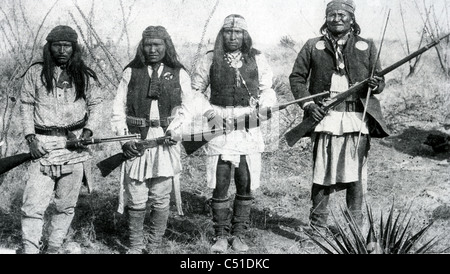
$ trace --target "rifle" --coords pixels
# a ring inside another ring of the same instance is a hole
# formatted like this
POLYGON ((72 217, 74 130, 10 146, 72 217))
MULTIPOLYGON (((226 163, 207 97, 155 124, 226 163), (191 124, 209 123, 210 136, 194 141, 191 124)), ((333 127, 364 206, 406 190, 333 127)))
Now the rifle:
POLYGON ((213 129, 210 131, 192 134, 190 135, 183 135, 183 139, 182 144, 185 149, 187 155, 190 155, 196 151, 215 137, 229 133, 232 130, 243 129, 247 129, 254 128, 259 126, 261 121, 259 114, 263 114, 268 117, 270 117, 269 115, 275 112, 280 111, 287 108, 288 106, 306 101, 319 97, 328 96, 330 92, 326 91, 321 93, 320 93, 309 96, 292 101, 284 103, 271 107, 266 107, 259 110, 257 115, 248 114, 238 118, 234 119, 231 126, 229 125, 225 125, 221 128, 217 129, 213 129))
MULTIPOLYGON (((65 148, 70 149, 76 148, 77 144, 89 145, 96 144, 112 142, 132 140, 141 138, 139 133, 134 135, 130 135, 113 137, 103 138, 74 139, 65 141, 52 142, 44 144, 46 150, 52 150, 61 149, 65 148)), ((3 158, 0 159, 0 175, 7 172, 12 169, 26 162, 31 160, 32 158, 30 153, 21 153, 19 154, 3 158)))
MULTIPOLYGON (((121 152, 120 152, 101 161, 96 165, 100 170, 103 177, 107 176, 124 162, 129 159, 121 152)), ((152 148, 163 144, 165 139, 171 138, 167 136, 163 136, 158 138, 146 140, 140 140, 136 142, 136 146, 138 150, 142 152, 149 148, 152 148)))
MULTIPOLYGON (((312 130, 320 122, 316 122, 312 116, 305 118, 301 123, 286 133, 285 136, 287 142, 290 147, 294 146, 296 142, 302 138, 312 130)), ((381 77, 396 69, 404 64, 409 61, 422 54, 435 46, 440 43, 440 41, 450 36, 450 33, 436 40, 413 53, 405 57, 399 61, 379 72, 375 74, 381 77)), ((348 97, 355 94, 363 88, 368 82, 370 78, 368 78, 354 85, 346 91, 337 95, 329 101, 324 104, 323 110, 327 112, 341 103, 348 97)))

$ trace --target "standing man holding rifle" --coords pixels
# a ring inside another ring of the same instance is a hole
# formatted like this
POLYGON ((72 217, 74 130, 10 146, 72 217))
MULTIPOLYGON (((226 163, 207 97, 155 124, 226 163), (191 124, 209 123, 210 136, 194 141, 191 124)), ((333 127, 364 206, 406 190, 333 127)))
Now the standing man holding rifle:
MULTIPOLYGON (((205 115, 211 123, 219 125, 219 129, 223 127, 222 123, 223 119, 234 121, 243 116, 259 117, 255 121, 268 119, 268 113, 258 113, 258 106, 262 108, 274 106, 276 102, 276 95, 272 87, 272 72, 263 54, 252 46, 252 40, 248 30, 246 21, 241 15, 233 14, 226 17, 223 25, 216 38, 214 50, 209 52, 204 56, 193 74, 192 81, 193 89, 202 92, 201 97, 205 103, 205 115), (207 94, 208 86, 212 92, 207 94)), ((261 154, 264 150, 264 142, 261 129, 253 125, 248 127, 242 126, 226 134, 221 135, 209 141, 206 148, 207 158, 207 186, 213 189, 211 203, 215 234, 214 243, 211 248, 212 253, 225 253, 230 243, 232 249, 238 252, 246 252, 249 248, 244 239, 250 224, 250 213, 253 200, 252 191, 260 187, 261 154), (231 209, 231 200, 228 194, 233 170, 236 187, 236 195, 231 209)))
POLYGON ((58 253, 67 233, 72 221, 82 181, 86 182, 89 188, 91 181, 89 161, 92 157, 90 151, 81 142, 74 144, 75 148, 70 150, 65 148, 55 149, 46 145, 51 143, 55 144, 64 143, 68 140, 77 139, 88 139, 93 133, 94 122, 98 119, 100 99, 99 86, 95 72, 86 66, 82 58, 81 48, 77 42, 77 33, 70 27, 61 25, 53 28, 46 38, 47 42, 43 50, 43 61, 36 63, 29 68, 25 76, 21 97, 21 117, 25 136, 33 160, 28 169, 29 176, 24 190, 21 221, 22 229, 23 253, 39 253, 41 249, 41 239, 44 222, 44 214, 55 191, 54 200, 57 212, 51 217, 47 253, 58 253))
POLYGON ((122 164, 119 212, 127 211, 129 234, 129 254, 138 254, 154 251, 161 243, 165 232, 170 211, 170 195, 173 186, 179 185, 178 176, 181 171, 181 144, 175 140, 175 132, 180 133, 182 123, 189 113, 181 106, 191 95, 191 82, 189 76, 180 62, 170 35, 163 26, 149 26, 143 31, 141 40, 137 49, 136 57, 126 66, 114 101, 112 118, 111 122, 113 130, 117 135, 136 134, 141 134, 141 138, 150 142, 154 140, 157 144, 140 149, 136 141, 125 142, 122 147, 124 156, 129 159, 122 164), (149 223, 149 236, 146 244, 144 240, 144 220, 146 215, 147 205, 151 211, 149 223))
POLYGON ((371 76, 373 72, 380 72, 380 63, 377 57, 377 50, 373 42, 359 36, 361 30, 355 19, 355 3, 351 0, 333 0, 327 4, 326 13, 326 21, 321 30, 323 36, 308 40, 298 56, 289 79, 294 98, 300 98, 325 91, 330 91, 330 98, 323 100, 318 99, 300 104, 305 113, 305 118, 313 119, 317 125, 310 133, 313 145, 313 169, 311 198, 312 206, 310 213, 310 226, 305 230, 314 231, 318 230, 322 233, 327 232, 328 205, 331 192, 346 190, 346 200, 347 206, 357 224, 361 226, 363 221, 362 210, 364 187, 367 182, 367 161, 371 137, 383 138, 388 136, 379 101, 372 95, 368 101, 368 105, 364 106, 362 98, 366 97, 369 88, 374 95, 382 92, 385 85, 383 77, 371 76), (324 107, 331 100, 351 87, 368 78, 359 91, 348 97, 341 103, 325 112, 324 107), (362 134, 359 146, 357 142, 360 129, 362 134), (367 115, 362 122, 365 106, 367 110, 367 115))

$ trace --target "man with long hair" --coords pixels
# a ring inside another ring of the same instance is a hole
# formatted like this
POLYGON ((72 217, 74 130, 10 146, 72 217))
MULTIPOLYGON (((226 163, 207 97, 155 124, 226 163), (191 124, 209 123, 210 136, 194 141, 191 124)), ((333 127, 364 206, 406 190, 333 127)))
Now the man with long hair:
POLYGON ((111 124, 114 132, 119 135, 128 133, 141 134, 141 139, 154 139, 160 137, 167 136, 164 142, 155 147, 140 151, 136 146, 136 141, 125 142, 122 147, 124 155, 129 159, 122 165, 121 174, 121 192, 119 198, 120 203, 118 212, 123 213, 126 209, 129 231, 129 254, 151 253, 161 244, 167 225, 170 209, 170 194, 172 190, 173 180, 177 180, 181 170, 181 162, 180 158, 181 148, 180 143, 175 140, 174 136, 180 132, 184 119, 188 113, 182 103, 191 95, 191 82, 189 76, 178 59, 172 39, 165 28, 161 26, 149 26, 143 31, 141 40, 138 46, 136 56, 125 68, 114 102, 111 124), (147 246, 144 240, 144 222, 148 206, 151 211, 148 229, 147 246))
POLYGON ((327 233, 328 204, 332 192, 346 189, 346 204, 353 217, 360 226, 363 222, 362 207, 364 194, 367 182, 367 159, 370 146, 370 137, 380 138, 388 136, 379 101, 372 94, 368 105, 364 106, 369 87, 373 94, 380 94, 385 86, 383 77, 372 76, 372 72, 381 71, 380 63, 377 59, 377 50, 372 40, 365 39, 359 36, 361 30, 355 19, 355 3, 351 0, 333 0, 327 4, 326 13, 326 22, 321 28, 322 36, 308 40, 298 55, 289 78, 292 92, 295 98, 301 98, 326 91, 330 91, 331 98, 347 90, 351 86, 370 77, 368 84, 356 95, 346 99, 347 100, 325 114, 322 107, 330 98, 305 102, 301 104, 306 117, 312 116, 318 123, 311 135, 313 146, 312 205, 310 216, 310 226, 304 229, 314 233, 317 229, 327 233), (362 122, 364 107, 367 107, 367 115, 362 122), (357 143, 360 129, 362 134, 359 145, 357 143))
MULTIPOLYGON (((272 72, 263 54, 252 46, 252 39, 248 32, 246 20, 240 15, 233 14, 226 17, 223 25, 216 38, 214 50, 207 52, 192 75, 192 89, 200 91, 206 103, 203 103, 204 114, 212 124, 220 125, 223 120, 233 121, 240 117, 257 112, 258 107, 262 108, 273 106, 276 102, 276 95, 272 87, 272 72), (206 93, 210 86, 210 94, 206 93)), ((226 134, 214 138, 205 146, 207 154, 207 185, 213 189, 211 203, 215 234, 214 243, 210 251, 216 253, 226 253, 229 243, 236 252, 246 252, 249 248, 244 239, 250 224, 250 213, 253 200, 252 191, 260 187, 261 155, 265 148, 261 128, 255 127, 247 130, 243 128, 234 130, 226 134), (236 193, 232 211, 231 206, 232 200, 228 194, 233 170, 236 187, 236 193)), ((262 115, 261 120, 269 118, 262 115)))
POLYGON ((62 245, 72 221, 80 189, 84 178, 89 190, 92 189, 89 169, 91 156, 89 149, 79 144, 75 150, 57 149, 52 144, 64 143, 68 139, 91 137, 93 133, 94 123, 98 118, 98 108, 101 101, 99 97, 99 86, 97 76, 93 70, 86 66, 82 59, 80 46, 77 42, 77 34, 71 27, 60 25, 51 30, 46 38, 47 42, 43 50, 43 61, 34 64, 26 71, 21 97, 21 117, 25 135, 33 160, 28 169, 29 177, 27 181, 23 196, 22 215, 22 236, 24 253, 39 253, 42 246, 40 241, 44 224, 43 220, 44 214, 51 200, 53 192, 55 192, 54 200, 56 212, 51 218, 50 225, 51 229, 48 240, 47 253, 58 253, 62 245), (91 84, 90 77, 95 81, 91 84))

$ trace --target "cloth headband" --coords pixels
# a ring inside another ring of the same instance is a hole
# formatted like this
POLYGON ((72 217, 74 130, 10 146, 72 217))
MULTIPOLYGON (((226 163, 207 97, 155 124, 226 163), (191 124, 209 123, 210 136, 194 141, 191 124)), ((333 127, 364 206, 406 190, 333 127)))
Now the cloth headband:
POLYGON ((327 15, 330 11, 337 10, 344 10, 352 14, 354 14, 356 8, 354 2, 351 0, 334 0, 330 2, 329 2, 326 9, 326 13, 327 15))
POLYGON ((225 18, 224 23, 222 28, 240 28, 244 30, 248 31, 247 23, 243 17, 239 15, 230 15, 225 18))
POLYGON ((167 31, 164 27, 160 26, 149 26, 144 30, 142 34, 142 38, 159 39, 163 39, 170 38, 170 37, 167 31))

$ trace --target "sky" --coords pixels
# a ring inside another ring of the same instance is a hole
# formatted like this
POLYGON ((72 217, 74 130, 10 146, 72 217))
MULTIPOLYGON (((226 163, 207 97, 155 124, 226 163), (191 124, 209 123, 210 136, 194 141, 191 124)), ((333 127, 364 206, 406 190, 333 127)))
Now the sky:
MULTIPOLYGON (((94 2, 94 19, 93 26, 103 39, 111 38, 114 42, 118 39, 123 28, 122 6, 127 14, 132 5, 128 27, 130 44, 135 45, 139 42, 143 30, 150 25, 164 25, 176 44, 185 42, 200 43, 205 24, 215 5, 218 1, 217 8, 211 17, 205 33, 205 41, 214 40, 226 16, 233 13, 241 14, 246 18, 250 32, 255 44, 262 48, 277 44, 282 36, 290 36, 294 41, 304 42, 309 38, 319 35, 319 28, 323 24, 326 4, 329 0, 148 0, 94 0, 33 0, 1 0, 0 6, 5 13, 0 13, 0 24, 4 25, 6 16, 12 17, 12 7, 20 1, 23 5, 27 16, 32 26, 38 26, 51 6, 58 2, 47 18, 43 29, 46 33, 57 24, 75 25, 68 13, 70 12, 82 23, 80 14, 75 7, 76 2, 84 13, 88 14, 94 2)), ((356 5, 356 19, 362 29, 362 36, 375 39, 380 38, 387 14, 390 9, 389 27, 386 33, 386 39, 404 39, 404 33, 399 8, 401 4, 405 13, 405 25, 410 39, 419 38, 425 12, 423 12, 424 3, 428 8, 432 3, 434 7, 433 12, 445 32, 449 32, 448 11, 450 7, 450 0, 354 0, 356 5), (415 3, 421 8, 420 13, 415 3)), ((120 42, 125 43, 126 39, 120 42)))

